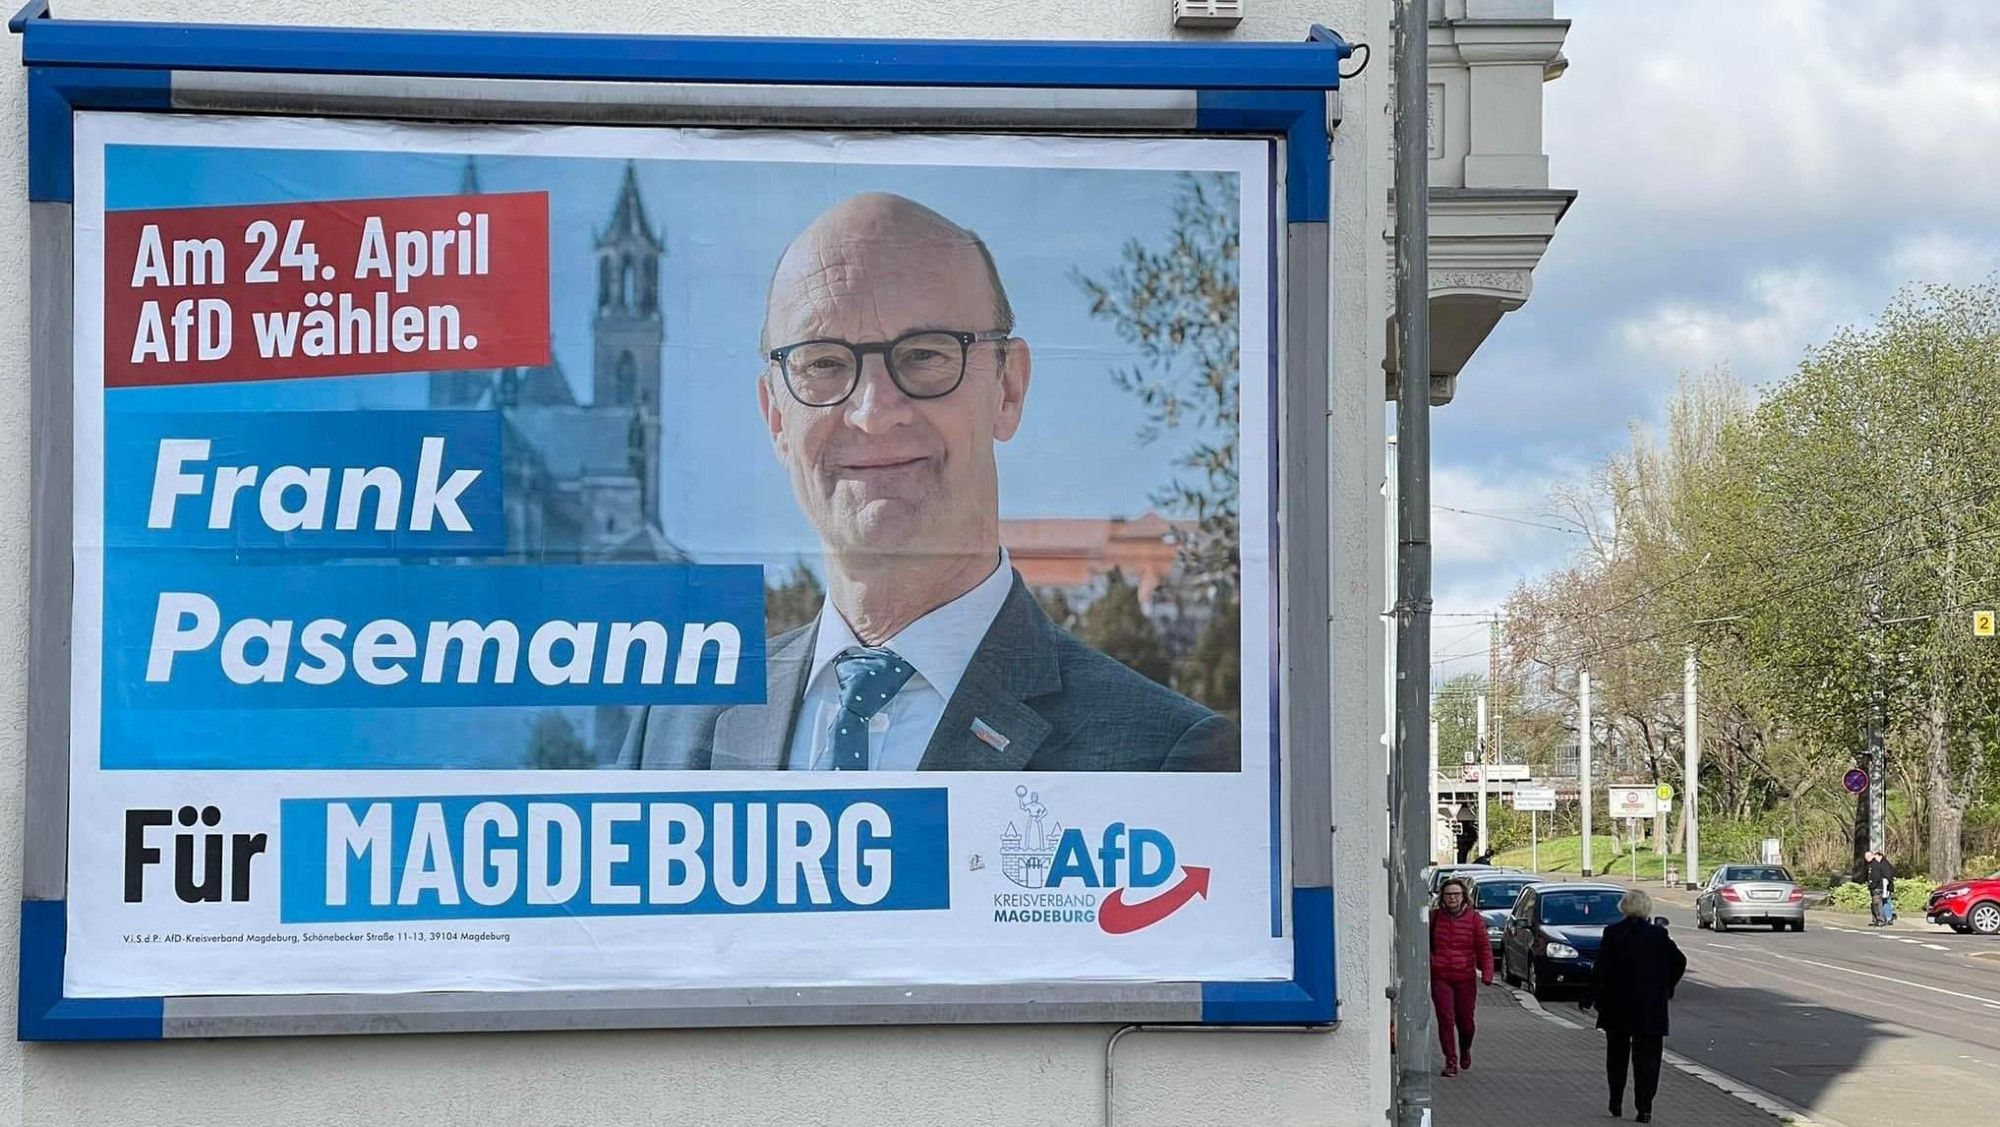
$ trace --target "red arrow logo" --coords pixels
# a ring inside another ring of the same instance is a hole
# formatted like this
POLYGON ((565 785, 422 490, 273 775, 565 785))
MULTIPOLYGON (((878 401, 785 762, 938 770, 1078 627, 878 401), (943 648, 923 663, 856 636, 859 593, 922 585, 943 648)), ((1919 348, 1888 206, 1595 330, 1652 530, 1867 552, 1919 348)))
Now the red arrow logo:
POLYGON ((1148 900, 1134 904, 1124 903, 1123 895, 1126 889, 1119 888, 1105 898, 1098 909, 1098 921, 1102 930, 1110 934, 1126 934, 1152 925, 1172 914, 1198 894, 1206 900, 1211 870, 1207 867, 1185 866, 1183 879, 1172 888, 1148 900))

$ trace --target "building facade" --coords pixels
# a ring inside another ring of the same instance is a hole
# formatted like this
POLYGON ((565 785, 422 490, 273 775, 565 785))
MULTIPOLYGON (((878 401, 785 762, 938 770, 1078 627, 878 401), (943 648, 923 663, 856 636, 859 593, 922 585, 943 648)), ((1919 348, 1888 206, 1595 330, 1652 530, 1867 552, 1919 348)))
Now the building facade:
MULTIPOLYGON (((1287 733, 1337 748, 1331 801, 1338 1026, 1317 1031, 1202 1030, 1199 1036, 1075 1024, 614 1031, 185 1041, 89 1046, 14 1043, 0 1055, 0 1119, 35 1124, 196 1123, 760 1124, 1316 1124, 1375 1127, 1391 1104, 1386 792, 1383 460, 1390 280, 1390 5, 1382 0, 1249 0, 1234 30, 1177 31, 1170 0, 1118 0, 1027 6, 936 0, 827 1, 725 0, 703 6, 610 0, 588 5, 360 1, 337 8, 291 0, 58 0, 61 17, 707 35, 1095 39, 1214 38, 1297 40, 1316 22, 1371 47, 1371 65, 1343 86, 1333 138, 1331 409, 1325 424, 1332 518, 1322 581, 1333 596, 1326 636, 1334 669, 1327 731, 1287 733)), ((668 553, 646 456, 658 425, 659 351, 667 333, 654 300, 659 231, 634 189, 618 196, 595 247, 557 250, 598 256, 598 313, 589 403, 579 403, 562 372, 514 369, 433 390, 445 402, 495 401, 509 410, 509 470, 560 480, 575 504, 510 515, 510 545, 598 560, 668 553)), ((1562 42, 1551 0, 1434 0, 1434 51, 1456 51, 1466 73, 1462 100, 1453 78, 1433 79, 1440 116, 1434 171, 1457 150, 1468 191, 1459 242, 1511 258, 1447 283, 1439 297, 1496 316, 1526 299, 1526 278, 1502 274, 1531 260, 1555 220, 1537 211, 1541 82, 1550 70, 1512 57, 1562 42)), ((14 644, 0 654, 0 696, 14 717, 0 743, 12 768, 0 790, 0 814, 21 825, 30 482, 27 380, 0 389, 0 435, 17 454, 0 468, 1 558, 14 595, 4 606, 14 644)), ((0 354, 15 373, 28 371, 26 271, 0 278, 9 313, 0 354)), ((17 187, 0 232, 15 262, 28 261, 28 210, 17 187)), ((13 120, 25 118, 25 72, 14 68, 4 87, 13 120)), ((18 128, 7 150, 10 183, 24 181, 26 160, 18 128)), ((20 832, 0 863, 0 879, 19 889, 20 832)), ((0 944, 19 946, 13 923, 0 924, 0 944)))
POLYGON ((1105 594, 1114 576, 1135 589, 1139 606, 1175 660, 1185 655, 1212 615, 1219 592, 1182 566, 1182 546, 1195 530, 1196 521, 1170 519, 1150 511, 1136 518, 1023 518, 1001 520, 1000 537, 1024 583, 1059 617, 1080 615, 1105 594))
MULTIPOLYGON (((556 247, 554 254, 592 254, 598 281, 593 329, 591 398, 579 403, 567 374, 553 357, 547 365, 433 373, 429 378, 429 408, 496 411, 501 415, 508 557, 556 562, 671 561, 687 557, 664 536, 661 510, 659 449, 662 355, 666 334, 657 294, 663 238, 649 217, 634 167, 627 165, 607 220, 591 247, 556 247)), ((475 194, 482 189, 475 162, 467 161, 459 191, 475 194)))

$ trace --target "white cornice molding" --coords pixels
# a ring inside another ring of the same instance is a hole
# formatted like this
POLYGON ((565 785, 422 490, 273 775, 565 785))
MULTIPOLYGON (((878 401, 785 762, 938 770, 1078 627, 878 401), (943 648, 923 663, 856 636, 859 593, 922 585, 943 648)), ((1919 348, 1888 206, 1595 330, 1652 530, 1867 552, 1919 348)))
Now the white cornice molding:
MULTIPOLYGON (((1434 189, 1430 195, 1431 229, 1427 253, 1432 347, 1431 398, 1439 406, 1453 399, 1459 371, 1503 315, 1521 307, 1533 293, 1533 273, 1576 193, 1553 189, 1434 189)), ((1394 253, 1385 237, 1384 254, 1394 253)), ((1388 306, 1393 309, 1393 292, 1388 295, 1388 306)))

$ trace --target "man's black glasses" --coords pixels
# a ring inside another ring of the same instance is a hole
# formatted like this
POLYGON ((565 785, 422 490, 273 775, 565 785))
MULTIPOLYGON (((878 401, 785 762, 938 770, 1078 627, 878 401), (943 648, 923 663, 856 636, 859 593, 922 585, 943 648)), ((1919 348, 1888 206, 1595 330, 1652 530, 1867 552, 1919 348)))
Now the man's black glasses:
POLYGON ((869 354, 881 354, 893 383, 911 399, 935 399, 952 393, 964 379, 969 348, 975 343, 1008 340, 1007 331, 969 332, 945 330, 922 330, 907 333, 885 343, 859 344, 833 339, 813 339, 776 348, 767 355, 779 366, 791 395, 802 404, 815 407, 835 407, 849 398, 858 385, 863 361, 869 354))

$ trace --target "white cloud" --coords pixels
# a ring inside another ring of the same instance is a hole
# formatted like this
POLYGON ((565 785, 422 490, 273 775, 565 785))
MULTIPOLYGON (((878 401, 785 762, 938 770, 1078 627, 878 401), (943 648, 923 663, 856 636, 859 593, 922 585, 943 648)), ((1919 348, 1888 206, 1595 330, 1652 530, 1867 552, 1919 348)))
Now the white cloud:
POLYGON ((1440 570, 1471 565, 1489 565, 1544 554, 1546 543, 1574 539, 1563 534, 1521 523, 1559 524, 1549 511, 1549 492, 1558 479, 1552 472, 1520 472, 1483 467, 1447 464, 1436 467, 1432 479, 1434 561, 1440 570))
POLYGON ((1907 3, 1746 4, 1738 0, 1707 0, 1669 5, 1564 4, 1562 13, 1575 18, 1566 49, 1574 65, 1549 91, 1548 147, 1557 182, 1619 197, 1694 222, 1774 216, 1789 220, 1809 216, 1948 207, 1994 214, 2000 205, 1991 189, 1992 154, 2000 150, 2000 70, 1991 63, 1992 46, 2000 30, 2000 5, 1924 5, 1921 19, 1907 3))
POLYGON ((1654 361, 1659 386, 1670 386, 1675 373, 1727 365, 1751 383, 1772 376, 1796 363, 1806 346, 1827 336, 1840 325, 1864 316, 1870 307, 1860 287, 1823 269, 1802 266, 1758 271, 1747 277, 1740 295, 1731 300, 1700 302, 1669 300, 1618 321, 1614 328, 1617 339, 1637 359, 1654 361))
POLYGON ((1737 293, 1707 302, 1674 297, 1616 320, 1610 330, 1629 360, 1639 365, 1640 384, 1669 389, 1677 373, 1727 366, 1745 383, 1753 386, 1778 380, 1794 368, 1808 348, 1829 339, 1840 327, 1871 321, 1901 286, 1919 283, 1973 284, 1993 276, 2000 267, 2000 241, 1982 232, 1970 235, 1925 231, 1899 237, 1861 270, 1840 270, 1809 264, 1750 270, 1737 293))
POLYGON ((1965 285, 1982 282, 2000 270, 2000 241, 1981 233, 1972 234, 1931 231, 1907 236, 1897 241, 1884 257, 1884 267, 1892 278, 1917 282, 1965 285))

